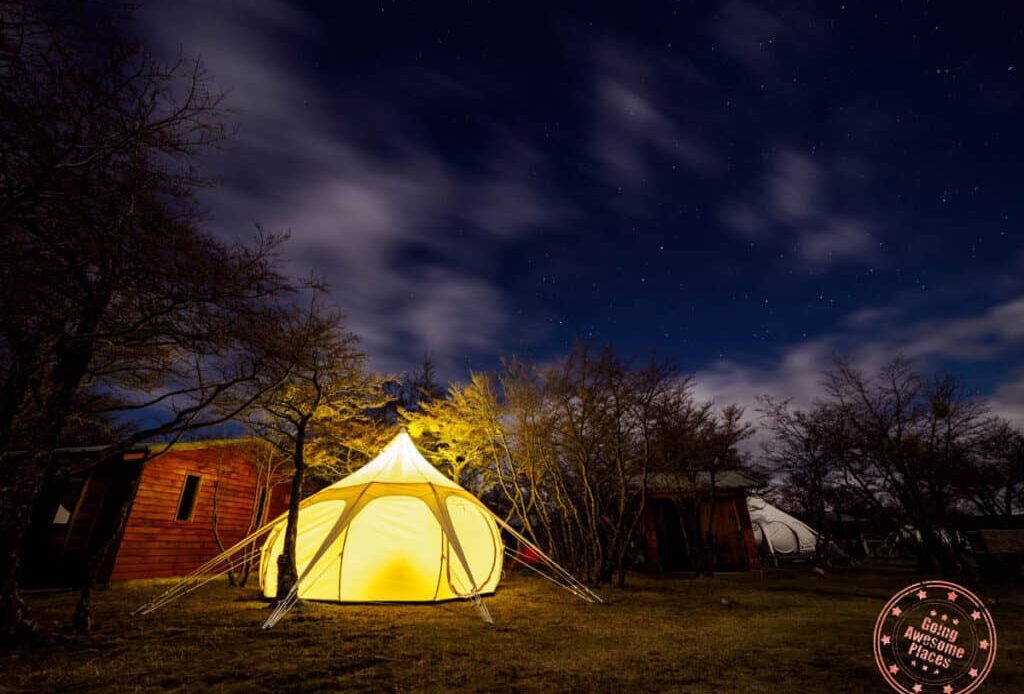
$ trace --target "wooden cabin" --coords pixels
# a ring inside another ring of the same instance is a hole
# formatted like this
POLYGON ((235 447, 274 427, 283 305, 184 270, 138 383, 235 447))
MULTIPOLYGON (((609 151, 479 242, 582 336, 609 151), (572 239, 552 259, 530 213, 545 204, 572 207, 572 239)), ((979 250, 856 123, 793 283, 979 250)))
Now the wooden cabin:
MULTIPOLYGON (((642 519, 643 545, 647 568, 653 572, 695 571, 700 549, 700 533, 706 531, 712 512, 710 485, 707 473, 699 473, 695 483, 683 475, 657 473, 648 477, 648 487, 642 519)), ((747 505, 748 492, 760 485, 754 480, 738 471, 726 471, 718 474, 715 484, 714 504, 715 562, 717 570, 748 570, 759 566, 760 562, 747 505)))
POLYGON ((22 584, 31 587, 52 587, 78 584, 89 561, 109 543, 98 582, 185 575, 287 508, 288 490, 283 474, 269 466, 269 452, 265 444, 250 438, 141 446, 110 461, 101 447, 61 451, 61 469, 37 500, 26 542, 22 571, 22 584), (129 504, 127 519, 116 533, 125 503, 129 504))

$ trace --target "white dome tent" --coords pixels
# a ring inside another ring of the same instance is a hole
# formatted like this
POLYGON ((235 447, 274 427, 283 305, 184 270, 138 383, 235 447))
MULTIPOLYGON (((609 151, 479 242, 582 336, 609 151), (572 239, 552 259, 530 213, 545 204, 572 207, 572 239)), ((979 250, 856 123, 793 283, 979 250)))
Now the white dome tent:
POLYGON ((755 540, 759 546, 763 546, 767 553, 776 563, 781 559, 807 558, 815 553, 818 539, 818 533, 800 520, 786 513, 757 496, 747 496, 747 504, 755 540))

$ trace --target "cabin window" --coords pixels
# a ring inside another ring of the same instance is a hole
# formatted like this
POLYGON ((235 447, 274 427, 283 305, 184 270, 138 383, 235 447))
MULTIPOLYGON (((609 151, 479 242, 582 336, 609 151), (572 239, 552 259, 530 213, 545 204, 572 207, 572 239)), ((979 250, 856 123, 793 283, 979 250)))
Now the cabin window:
POLYGON ((256 524, 262 526, 266 509, 267 495, 267 489, 264 487, 260 492, 256 509, 256 524))
POLYGON ((187 475, 185 479, 180 498, 176 518, 179 521, 188 521, 192 520, 198 493, 201 477, 198 475, 187 475))
POLYGON ((71 512, 63 504, 59 504, 53 519, 53 525, 66 525, 69 524, 71 512))

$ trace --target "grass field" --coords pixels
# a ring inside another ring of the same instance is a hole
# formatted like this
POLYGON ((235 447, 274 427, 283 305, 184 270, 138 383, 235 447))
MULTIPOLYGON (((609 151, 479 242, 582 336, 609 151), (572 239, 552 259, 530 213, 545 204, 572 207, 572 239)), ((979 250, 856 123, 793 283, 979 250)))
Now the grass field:
MULTIPOLYGON (((872 627, 880 609, 895 590, 921 578, 905 566, 894 564, 856 569, 822 579, 799 571, 765 571, 708 578, 631 576, 627 589, 601 588, 604 605, 587 605, 540 579, 512 573, 488 602, 496 626, 485 625, 469 603, 409 606, 305 604, 269 632, 258 629, 268 610, 253 588, 233 589, 217 582, 151 616, 132 618, 127 613, 160 587, 141 584, 117 586, 96 596, 96 632, 89 638, 65 636, 54 646, 0 656, 0 691, 194 691, 385 690, 554 691, 809 692, 883 692, 888 690, 875 668, 871 646, 872 627)), ((1024 692, 1024 585, 989 588, 1000 641, 996 665, 981 692, 1024 692)), ((29 596, 35 615, 44 623, 67 620, 74 598, 66 593, 29 596)))

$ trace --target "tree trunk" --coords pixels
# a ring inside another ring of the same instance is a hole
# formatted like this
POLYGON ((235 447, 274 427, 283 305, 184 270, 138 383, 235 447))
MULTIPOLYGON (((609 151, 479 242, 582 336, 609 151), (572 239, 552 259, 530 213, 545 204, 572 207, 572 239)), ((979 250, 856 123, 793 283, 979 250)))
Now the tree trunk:
POLYGON ((716 566, 716 558, 717 550, 716 543, 717 539, 715 531, 715 524, 717 508, 717 489, 713 472, 709 477, 710 487, 710 497, 706 538, 704 545, 705 555, 705 571, 708 576, 713 576, 716 566))
POLYGON ((295 448, 293 458, 294 467, 283 551, 278 558, 277 599, 284 598, 291 590, 298 580, 298 575, 296 565, 296 553, 297 531, 299 508, 305 468, 304 459, 304 445, 306 422, 304 421, 296 427, 295 448))
MULTIPOLYGON (((227 548, 224 545, 219 530, 219 500, 223 467, 224 452, 220 451, 218 459, 212 501, 212 516, 211 520, 212 532, 220 553, 225 552, 227 548)), ((229 555, 228 560, 227 578, 229 586, 233 587, 238 585, 233 562, 229 555)), ((257 483, 255 494, 258 499, 259 488, 257 483)))
POLYGON ((30 618, 28 610, 21 597, 18 588, 18 574, 24 537, 31 521, 33 503, 51 467, 52 455, 23 456, 19 459, 1 459, 0 478, 0 649, 25 643, 34 635, 37 625, 30 618))
POLYGON ((6 450, 12 440, 16 417, 25 401, 33 372, 39 367, 36 361, 39 348, 39 340, 23 340, 21 335, 8 334, 13 353, 7 375, 0 387, 0 447, 6 450))
POLYGON ((114 547, 118 543, 128 519, 142 477, 144 460, 130 482, 130 488, 124 496, 110 534, 102 544, 89 558, 81 581, 79 598, 73 614, 72 624, 75 631, 84 634, 89 633, 93 626, 91 597, 101 571, 114 547))
MULTIPOLYGON (((818 530, 815 548, 815 558, 819 566, 831 568, 831 561, 829 549, 832 534, 831 525, 827 520, 823 494, 815 493, 816 498, 814 502, 814 522, 818 530)), ((839 520, 839 513, 837 509, 836 514, 837 523, 839 520)))
POLYGON ((14 472, 15 486, 3 499, 4 505, 0 514, 0 533, 3 537, 0 549, 0 641, 22 640, 36 629, 18 592, 17 577, 24 536, 31 521, 31 513, 36 498, 45 480, 53 473, 56 463, 54 449, 58 447, 77 392, 93 357, 93 343, 88 337, 99 323, 110 298, 110 291, 103 287, 94 297, 94 301, 84 309, 76 334, 62 337, 54 349, 56 357, 51 378, 54 385, 42 404, 45 425, 39 429, 42 439, 50 449, 22 459, 30 468, 14 472))

